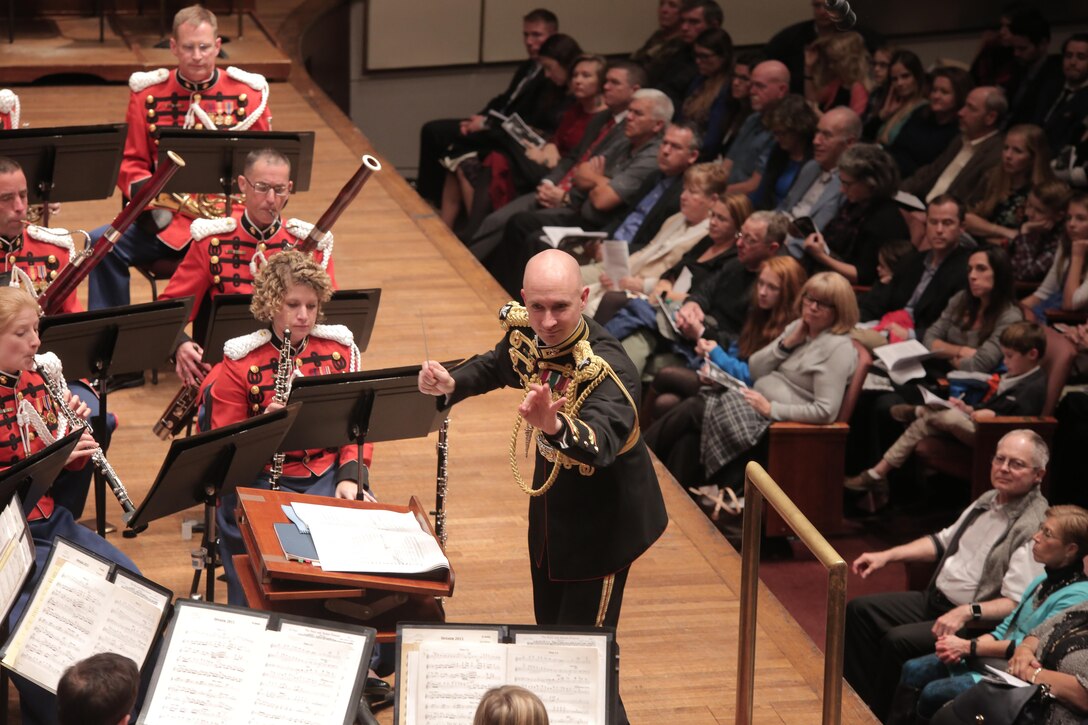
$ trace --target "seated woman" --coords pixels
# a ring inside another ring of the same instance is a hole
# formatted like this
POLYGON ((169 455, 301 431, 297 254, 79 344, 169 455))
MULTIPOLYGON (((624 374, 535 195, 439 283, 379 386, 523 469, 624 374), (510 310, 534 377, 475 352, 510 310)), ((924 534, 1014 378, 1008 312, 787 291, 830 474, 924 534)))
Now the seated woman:
POLYGON ((704 131, 700 145, 700 159, 709 160, 715 156, 729 118, 729 102, 731 95, 730 71, 732 67, 733 46, 731 38, 725 30, 715 28, 703 31, 695 40, 693 53, 698 74, 693 80, 688 89, 680 109, 679 120, 692 123, 704 131))
POLYGON ((667 366, 657 373, 644 400, 642 424, 645 428, 682 400, 698 393, 702 383, 693 366, 702 366, 707 359, 731 375, 747 384, 753 383, 747 360, 751 354, 767 345, 781 333, 789 322, 796 319, 800 292, 806 280, 806 275, 801 265, 787 255, 770 258, 762 263, 756 283, 753 287, 748 316, 737 340, 724 349, 717 341, 701 338, 696 342, 690 366, 667 366))
POLYGON ((845 488, 857 491, 886 488, 887 478, 891 471, 902 467, 922 439, 933 435, 948 434, 973 448, 977 421, 991 419, 998 415, 1039 416, 1046 401, 1047 375, 1038 365, 1046 350, 1046 334, 1042 327, 1033 322, 1019 321, 1006 327, 999 340, 1006 372, 1001 376, 995 393, 975 406, 968 405, 959 397, 948 398, 949 407, 916 406, 908 404, 893 406, 889 412, 895 419, 910 425, 874 467, 846 479, 845 488))
MULTIPOLYGON (((887 39, 880 39, 872 50, 871 57, 871 74, 872 86, 870 90, 868 105, 866 111, 862 116, 863 127, 875 122, 879 124, 879 113, 891 91, 891 77, 890 73, 891 59, 897 50, 887 39)), ((862 138, 869 139, 873 135, 863 133, 862 138)))
POLYGON ((765 123, 775 137, 776 145, 772 149, 758 188, 751 196, 756 209, 769 210, 778 208, 792 187, 802 166, 812 157, 812 143, 818 120, 815 113, 800 95, 790 94, 779 103, 766 116, 765 123))
POLYGON ((646 431, 646 442, 685 487, 700 487, 709 483, 738 490, 743 480, 743 468, 748 460, 761 458, 768 428, 773 421, 790 421, 823 424, 835 421, 849 381, 858 362, 849 334, 858 319, 856 299, 849 282, 838 273, 824 272, 810 278, 800 292, 800 319, 790 323, 774 341, 753 354, 748 362, 754 387, 737 390, 728 388, 691 397, 669 411, 646 431))
POLYGON ((952 634, 938 638, 935 653, 910 660, 904 664, 887 725, 909 725, 917 719, 929 721, 941 706, 982 679, 980 671, 988 662, 1000 669, 1006 669, 1008 659, 1028 634, 1051 617, 1088 600, 1088 579, 1084 572, 1083 560, 1088 551, 1088 512, 1077 506, 1051 506, 1046 512, 1046 518, 1033 538, 1032 555, 1045 568, 1044 572, 1027 586, 1018 606, 991 632, 968 640, 952 634))
MULTIPOLYGON (((296 251, 284 251, 272 257, 255 277, 251 313, 266 326, 249 335, 229 340, 224 346, 224 359, 209 374, 201 387, 198 421, 201 430, 214 429, 284 407, 274 399, 276 376, 322 375, 358 371, 360 354, 349 329, 341 325, 320 325, 321 306, 330 299, 333 290, 327 273, 308 256, 296 251), (279 370, 284 331, 290 331, 291 370, 279 370)), ((349 499, 362 495, 369 498, 365 465, 360 469, 355 443, 338 448, 286 452, 277 486, 291 491, 349 499)), ((229 604, 247 604, 233 564, 233 555, 244 552, 241 536, 234 514, 237 495, 224 496, 217 508, 217 525, 220 538, 220 554, 227 579, 229 604)), ((273 470, 271 461, 252 487, 270 489, 273 470)))
POLYGON ((1019 302, 1027 314, 1041 322, 1045 320, 1046 311, 1053 309, 1078 310, 1088 306, 1088 267, 1085 263, 1085 258, 1088 254, 1088 192, 1077 192, 1069 201, 1066 212, 1065 235, 1062 239, 1052 265, 1043 281, 1034 293, 1019 302))
POLYGON ((870 82, 869 71, 869 56, 863 37, 857 32, 837 32, 817 37, 804 51, 805 72, 804 96, 821 114, 837 106, 847 106, 860 116, 865 113, 868 103, 870 82))
POLYGON ((620 290, 647 295, 655 289, 661 275, 672 267, 707 233, 709 208, 714 198, 724 192, 727 177, 719 163, 703 163, 688 168, 684 175, 679 212, 666 219, 653 239, 644 247, 630 256, 628 262, 629 275, 615 281, 605 272, 602 262, 585 265, 581 268, 584 280, 591 288, 585 314, 593 316, 604 293, 610 290, 620 290))
MULTIPOLYGON (((473 134, 471 150, 459 147, 448 155, 443 162, 448 171, 443 186, 439 217, 452 229, 463 211, 473 213, 476 196, 475 186, 482 180, 482 160, 496 148, 516 150, 520 143, 511 141, 508 133, 498 126, 484 134, 473 134)), ((576 40, 566 34, 558 33, 549 37, 541 46, 538 58, 544 75, 551 83, 556 93, 552 99, 554 119, 549 118, 547 127, 534 127, 536 132, 546 137, 556 130, 561 118, 568 118, 568 124, 579 124, 583 132, 589 116, 574 110, 569 118, 565 112, 571 106, 582 106, 582 102, 600 104, 599 94, 603 86, 603 79, 598 83, 595 93, 583 99, 574 99, 566 92, 575 60, 583 53, 576 40)), ((569 139, 578 129, 563 129, 563 139, 569 139)), ((570 147, 576 146, 582 135, 578 133, 570 147)), ((530 125, 534 122, 529 119, 522 119, 530 125)), ((485 216, 487 212, 481 211, 479 217, 485 216)))
POLYGON ((933 70, 928 97, 928 105, 918 109, 908 117, 897 136, 886 148, 896 162, 902 178, 907 178, 920 168, 935 160, 959 134, 958 112, 963 106, 973 85, 968 73, 960 68, 942 67, 933 70))
POLYGON ((1035 184, 1028 195, 1024 211, 1024 221, 1020 226, 1017 234, 1009 243, 1008 249, 1016 283, 1040 283, 1052 265, 1064 232, 1064 215, 1073 193, 1065 182, 1054 179, 1035 184))
POLYGON ((876 117, 867 124, 865 137, 885 147, 893 143, 908 120, 915 111, 926 106, 929 87, 929 82, 920 58, 914 52, 907 50, 900 50, 892 55, 888 75, 890 80, 889 91, 876 117))
MULTIPOLYGON (((868 286, 874 283, 880 248, 890 241, 909 238, 909 229, 894 199, 899 183, 899 178, 893 159, 882 149, 872 144, 855 144, 842 154, 838 167, 844 202, 836 216, 821 230, 803 240, 802 250, 807 267, 834 271, 844 276, 853 284, 868 286)), ((798 254, 799 249, 791 248, 791 253, 798 254)))
POLYGON ((1012 127, 1005 135, 1001 165, 993 168, 988 174, 983 198, 968 211, 965 220, 965 230, 977 238, 1004 245, 1016 236, 1024 219, 1026 199, 1032 186, 1051 179, 1052 173, 1049 165, 1050 153, 1045 134, 1039 126, 1022 124, 1012 127))
POLYGON ((729 150, 743 123, 752 112, 750 96, 751 82, 751 74, 755 67, 766 58, 756 51, 746 51, 738 54, 734 64, 730 84, 730 93, 727 103, 727 113, 721 136, 715 139, 708 134, 703 135, 712 145, 709 156, 713 157, 724 156, 729 150))
MULTIPOLYGON (((70 432, 62 406, 84 420, 90 414, 87 406, 69 392, 59 359, 51 353, 36 355, 40 345, 38 329, 40 311, 36 299, 19 287, 0 286, 0 407, 5 408, 0 420, 0 435, 12 444, 0 447, 0 469, 7 468, 70 432), (45 388, 44 374, 59 387, 64 399, 55 400, 45 388)), ((100 447, 85 429, 62 473, 27 517, 35 551, 35 568, 23 586, 11 611, 9 621, 18 622, 43 573, 55 538, 62 537, 134 572, 140 571, 130 558, 91 530, 77 523, 68 508, 55 504, 55 495, 71 489, 86 491, 93 468, 89 460, 100 447)), ((16 675, 13 679, 19 689, 24 723, 48 723, 55 721, 56 699, 54 695, 16 675)))

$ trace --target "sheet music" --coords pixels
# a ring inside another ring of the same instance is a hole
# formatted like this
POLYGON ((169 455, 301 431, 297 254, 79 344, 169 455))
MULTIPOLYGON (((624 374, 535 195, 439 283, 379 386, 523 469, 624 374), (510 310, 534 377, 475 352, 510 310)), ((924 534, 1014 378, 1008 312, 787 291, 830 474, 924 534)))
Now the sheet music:
POLYGON ((177 608, 170 645, 159 670, 155 693, 145 713, 141 713, 139 721, 161 725, 222 725, 247 723, 252 700, 243 695, 256 692, 259 671, 246 665, 252 658, 264 662, 268 641, 264 636, 267 618, 215 608, 188 606, 177 608))
POLYGON ((464 725, 471 722, 480 700, 488 689, 506 684, 507 644, 456 643, 425 641, 420 644, 418 671, 414 689, 415 701, 412 709, 414 716, 408 725, 464 725))
POLYGON ((315 504, 293 503, 295 510, 308 526, 323 570, 332 571, 408 574, 427 572, 449 567, 449 562, 434 536, 423 530, 413 514, 383 510, 347 508, 315 504))
POLYGON ((602 244, 603 257, 602 262, 604 272, 617 284, 622 278, 631 276, 629 256, 629 246, 627 242, 620 240, 604 240, 602 244))
POLYGON ((549 721, 555 725, 603 725, 604 721, 601 673, 598 652, 595 646, 580 647, 560 646, 533 646, 518 644, 508 646, 508 682, 524 687, 539 696, 548 711, 549 721))
POLYGON ((479 644, 497 644, 501 641, 499 629, 485 628, 427 627, 414 627, 406 626, 398 632, 402 659, 398 676, 399 687, 397 688, 398 708, 405 713, 402 723, 416 722, 415 698, 409 697, 409 693, 415 694, 415 686, 419 677, 419 647, 422 642, 441 642, 479 644))
POLYGON ((6 617, 16 601, 33 561, 33 548, 28 542, 29 534, 18 498, 14 497, 0 514, 0 617, 6 617))

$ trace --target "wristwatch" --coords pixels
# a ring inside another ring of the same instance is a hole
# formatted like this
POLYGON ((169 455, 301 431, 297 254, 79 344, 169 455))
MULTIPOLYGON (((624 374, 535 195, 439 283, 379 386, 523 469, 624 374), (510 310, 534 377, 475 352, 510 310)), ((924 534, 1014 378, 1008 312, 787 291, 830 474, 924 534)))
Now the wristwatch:
POLYGON ((972 602, 970 606, 972 620, 978 621, 982 619, 982 608, 981 604, 977 602, 972 602))

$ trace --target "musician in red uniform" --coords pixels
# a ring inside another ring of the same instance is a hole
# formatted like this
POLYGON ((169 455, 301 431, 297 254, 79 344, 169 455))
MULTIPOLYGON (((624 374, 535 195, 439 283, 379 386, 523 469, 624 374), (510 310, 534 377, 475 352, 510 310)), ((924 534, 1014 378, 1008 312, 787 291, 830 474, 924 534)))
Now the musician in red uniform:
MULTIPOLYGON (((313 225, 297 219, 283 220, 280 213, 291 192, 290 161, 280 152, 270 148, 251 152, 246 158, 244 173, 237 178, 239 188, 245 196, 245 205, 236 205, 231 216, 219 219, 197 219, 191 225, 191 241, 183 261, 171 278, 160 298, 165 299, 193 296, 195 300, 191 319, 195 318, 204 297, 222 294, 251 294, 255 272, 275 253, 298 246, 309 235, 313 225)), ((178 348, 175 355, 177 373, 185 384, 200 384, 209 368, 201 360, 203 350, 191 340, 186 340, 178 348)), ((335 283, 332 260, 333 237, 330 231, 314 253, 314 258, 335 283)))
MULTIPOLYGON (((36 355, 39 347, 38 328, 39 313, 37 301, 25 290, 13 287, 0 287, 0 469, 6 468, 43 448, 55 439, 69 432, 68 423, 58 407, 65 404, 84 419, 89 413, 88 407, 67 390, 59 359, 51 353, 36 355), (39 370, 43 368, 62 390, 65 400, 54 400, 47 390, 39 370)), ((54 538, 60 536, 136 572, 138 568, 128 557, 89 529, 77 524, 69 510, 55 502, 54 497, 71 488, 86 490, 92 470, 89 460, 99 445, 85 432, 70 457, 66 469, 27 517, 35 548, 36 570, 24 585, 12 611, 10 621, 17 622, 44 569, 54 538)), ((55 721, 56 703, 55 696, 17 676, 12 676, 19 689, 24 723, 47 723, 55 721)))
MULTIPOLYGON (((220 69, 214 64, 221 46, 215 15, 198 4, 181 9, 175 16, 169 47, 178 60, 177 68, 134 73, 129 80, 131 94, 126 115, 128 130, 118 185, 126 200, 132 198, 136 189, 153 174, 158 154, 158 135, 162 128, 171 127, 216 130, 265 131, 272 129, 268 101, 268 85, 263 76, 231 67, 220 69)), ((189 227, 193 218, 183 212, 156 208, 127 230, 111 253, 90 274, 89 307, 95 309, 129 304, 129 266, 158 259, 182 257, 190 238, 189 227)), ((91 235, 97 240, 105 228, 99 228, 91 235)))
MULTIPOLYGON (((273 256, 256 275, 251 310, 257 319, 268 324, 252 334, 230 340, 224 346, 224 358, 206 377, 200 396, 202 403, 197 425, 203 430, 218 428, 283 406, 273 401, 275 382, 280 360, 283 330, 290 329, 292 351, 289 378, 359 371, 360 354, 349 329, 342 325, 319 325, 322 304, 332 297, 331 279, 317 261, 293 249, 273 256)), ((367 482, 365 463, 361 472, 354 443, 342 447, 287 452, 278 486, 297 492, 356 499, 360 480, 367 482)), ((244 551, 234 512, 238 497, 232 495, 223 497, 216 513, 221 556, 228 583, 228 600, 232 605, 246 603, 233 566, 232 556, 244 551)), ((272 465, 268 465, 253 486, 268 489, 272 465)))
POLYGON ((20 102, 18 97, 12 90, 6 89, 0 89, 0 130, 7 130, 19 128, 20 112, 20 102))

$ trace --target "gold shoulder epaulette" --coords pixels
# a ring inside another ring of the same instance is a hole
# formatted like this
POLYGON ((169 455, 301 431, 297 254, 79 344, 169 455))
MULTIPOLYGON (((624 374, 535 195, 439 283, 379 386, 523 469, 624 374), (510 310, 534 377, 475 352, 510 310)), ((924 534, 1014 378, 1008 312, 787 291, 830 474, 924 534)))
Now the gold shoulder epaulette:
POLYGON ((509 331, 511 327, 529 327, 529 321, 526 308, 522 305, 514 301, 510 301, 503 306, 499 312, 499 321, 504 331, 509 331))

